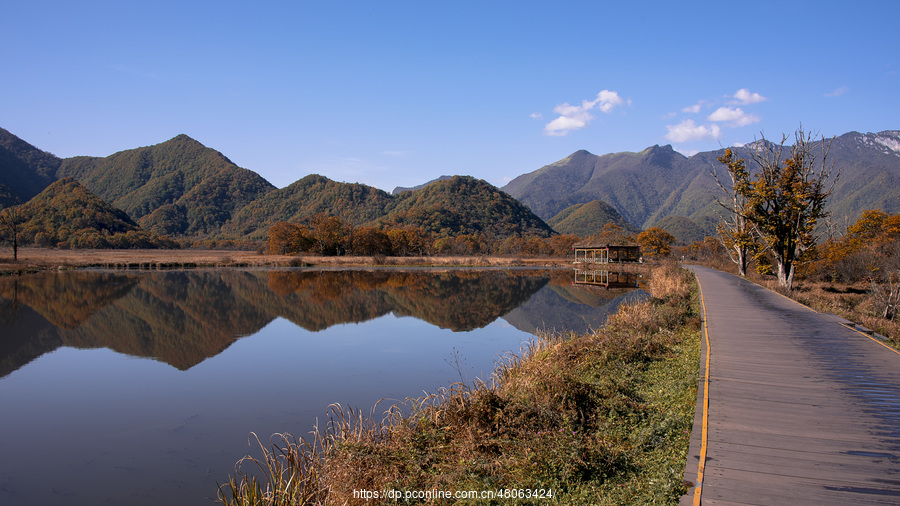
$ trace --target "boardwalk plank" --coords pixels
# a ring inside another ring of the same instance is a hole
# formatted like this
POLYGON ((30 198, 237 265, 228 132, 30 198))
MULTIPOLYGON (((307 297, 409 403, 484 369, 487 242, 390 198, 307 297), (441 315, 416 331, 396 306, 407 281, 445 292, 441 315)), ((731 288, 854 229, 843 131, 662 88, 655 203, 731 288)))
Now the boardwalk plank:
MULTIPOLYGON (((821 315, 786 298, 731 275, 703 268, 693 268, 703 290, 706 314, 704 325, 711 343, 702 353, 711 355, 706 463, 700 498, 706 504, 900 504, 900 355, 860 334, 844 327, 834 315, 821 315)), ((695 423, 685 480, 695 481, 701 446, 700 423, 695 423)), ((691 504, 691 495, 683 497, 682 504, 691 504)), ((703 407, 703 399, 698 397, 698 409, 703 407)))

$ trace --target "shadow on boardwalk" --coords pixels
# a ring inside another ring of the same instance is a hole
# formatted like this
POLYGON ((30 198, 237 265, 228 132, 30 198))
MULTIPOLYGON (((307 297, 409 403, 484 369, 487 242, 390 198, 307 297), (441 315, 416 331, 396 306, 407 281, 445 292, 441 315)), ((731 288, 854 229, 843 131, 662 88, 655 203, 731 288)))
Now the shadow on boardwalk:
POLYGON ((703 440, 703 384, 701 375, 700 397, 684 479, 701 485, 699 495, 694 487, 682 499, 682 504, 744 504, 900 504, 900 353, 842 325, 839 317, 815 312, 780 295, 729 274, 701 267, 692 267, 701 286, 709 344, 700 363, 704 367, 709 349, 709 378, 706 440, 703 440), (697 480, 701 452, 706 452, 702 480, 697 480))

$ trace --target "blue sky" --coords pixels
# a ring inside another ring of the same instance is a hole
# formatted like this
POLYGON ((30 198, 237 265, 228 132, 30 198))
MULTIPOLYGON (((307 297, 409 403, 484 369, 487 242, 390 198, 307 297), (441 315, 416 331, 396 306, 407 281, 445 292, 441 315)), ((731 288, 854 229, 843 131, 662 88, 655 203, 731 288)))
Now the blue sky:
POLYGON ((0 127, 57 156, 105 156, 121 150, 161 143, 183 132, 282 187, 312 172, 346 182, 359 182, 385 189, 418 184, 444 174, 469 174, 499 185, 584 148, 598 155, 668 144, 687 154, 751 141, 761 133, 773 140, 802 126, 826 136, 900 128, 900 29, 900 1, 733 2, 417 1, 166 2, 7 1, 0 22, 3 71, 0 75, 0 127))

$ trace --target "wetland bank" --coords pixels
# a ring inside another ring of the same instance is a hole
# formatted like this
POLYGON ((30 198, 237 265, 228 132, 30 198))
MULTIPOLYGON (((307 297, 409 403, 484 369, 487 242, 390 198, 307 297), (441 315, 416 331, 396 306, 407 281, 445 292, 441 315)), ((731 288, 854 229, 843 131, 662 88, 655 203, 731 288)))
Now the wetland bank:
POLYGON ((6 504, 38 504, 63 500, 68 504, 90 504, 105 500, 135 504, 193 504, 216 501, 216 485, 234 473, 234 462, 254 450, 246 444, 251 431, 262 437, 287 431, 305 435, 333 401, 367 412, 379 399, 407 399, 456 383, 489 378, 500 357, 513 352, 544 330, 588 331, 599 326, 621 302, 639 298, 641 291, 592 289, 573 286, 571 269, 386 269, 226 269, 150 272, 78 270, 0 277, 4 339, 0 367, 0 397, 5 407, 0 424, 12 437, 3 442, 4 461, 0 468, 0 499, 6 504))

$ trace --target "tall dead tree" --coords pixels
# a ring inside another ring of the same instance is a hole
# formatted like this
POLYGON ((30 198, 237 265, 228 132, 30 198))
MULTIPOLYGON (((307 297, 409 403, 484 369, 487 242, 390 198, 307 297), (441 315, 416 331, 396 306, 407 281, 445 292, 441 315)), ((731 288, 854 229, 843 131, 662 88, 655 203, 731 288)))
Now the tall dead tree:
POLYGON ((833 174, 833 164, 829 165, 828 155, 831 143, 823 138, 819 142, 801 128, 795 132, 793 146, 785 146, 788 136, 784 136, 779 144, 768 142, 764 136, 754 144, 751 153, 752 166, 750 171, 740 170, 745 164, 726 164, 732 177, 734 193, 745 199, 738 213, 746 220, 758 244, 773 256, 779 286, 791 290, 796 265, 816 242, 815 230, 820 220, 828 215, 824 205, 841 173, 833 174))
POLYGON ((731 179, 731 184, 727 185, 721 181, 715 166, 710 169, 710 173, 720 188, 726 195, 725 199, 716 198, 717 203, 729 212, 728 217, 717 225, 717 238, 724 247, 732 261, 738 268, 741 277, 745 277, 751 256, 756 252, 756 241, 746 216, 747 212, 747 198, 734 190, 738 181, 748 178, 745 160, 736 158, 729 147, 722 157, 718 157, 718 161, 727 167, 727 171, 731 179))

